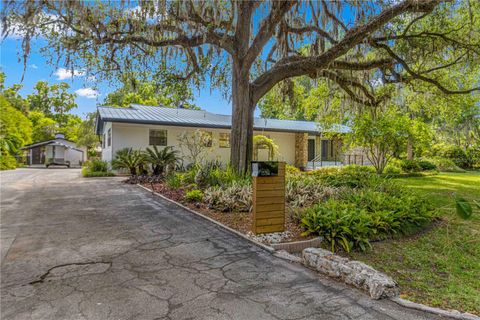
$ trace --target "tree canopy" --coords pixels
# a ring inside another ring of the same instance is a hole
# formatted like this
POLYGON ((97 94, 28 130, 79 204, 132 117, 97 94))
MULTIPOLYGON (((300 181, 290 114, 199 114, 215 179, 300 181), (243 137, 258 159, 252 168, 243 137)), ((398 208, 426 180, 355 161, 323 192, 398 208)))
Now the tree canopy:
POLYGON ((104 77, 117 73, 152 70, 157 66, 166 64, 178 71, 178 79, 189 80, 198 85, 208 76, 213 86, 229 87, 232 98, 231 160, 233 167, 240 171, 245 171, 252 156, 253 112, 260 99, 278 83, 299 76, 328 79, 344 91, 352 102, 375 108, 389 96, 377 91, 378 84, 424 82, 429 83, 444 94, 467 94, 479 89, 477 83, 472 87, 465 86, 461 73, 479 62, 480 32, 478 27, 480 10, 478 1, 407 0, 399 1, 141 1, 137 4, 129 1, 108 1, 102 2, 45 0, 40 3, 33 1, 9 2, 3 13, 4 31, 23 34, 22 54, 26 62, 30 51, 30 40, 40 33, 48 41, 47 54, 56 62, 60 57, 72 68, 81 68, 104 77), (459 71, 452 81, 445 81, 441 74, 453 66, 459 71))

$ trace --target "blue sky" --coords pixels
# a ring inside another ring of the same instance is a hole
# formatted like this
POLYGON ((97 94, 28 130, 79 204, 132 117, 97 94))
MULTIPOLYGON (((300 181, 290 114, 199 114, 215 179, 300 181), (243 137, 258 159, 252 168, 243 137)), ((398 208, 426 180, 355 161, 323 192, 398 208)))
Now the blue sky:
MULTIPOLYGON (((97 104, 102 103, 107 94, 115 90, 117 86, 102 82, 98 83, 89 81, 86 76, 79 74, 72 77, 71 72, 67 70, 66 66, 59 65, 58 67, 47 64, 47 59, 40 54, 39 50, 43 44, 41 40, 37 39, 32 42, 32 50, 28 61, 24 79, 22 83, 23 87, 20 93, 25 96, 33 92, 34 85, 39 81, 44 80, 51 84, 62 82, 67 82, 71 87, 70 92, 77 92, 77 101, 78 108, 72 112, 84 118, 87 112, 95 111, 97 104)), ((6 87, 16 83, 20 83, 23 71, 23 62, 20 55, 18 54, 21 50, 21 39, 13 37, 8 37, 1 42, 0 49, 0 57, 1 69, 6 75, 6 87)), ((231 114, 231 103, 223 98, 221 93, 217 90, 210 90, 208 85, 200 90, 194 89, 194 103, 206 110, 217 113, 226 114, 231 114)))

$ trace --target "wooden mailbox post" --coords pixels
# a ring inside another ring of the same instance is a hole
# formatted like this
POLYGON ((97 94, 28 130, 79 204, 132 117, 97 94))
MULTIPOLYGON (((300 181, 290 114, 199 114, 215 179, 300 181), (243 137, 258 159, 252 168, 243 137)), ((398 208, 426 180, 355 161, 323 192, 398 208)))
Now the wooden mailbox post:
POLYGON ((274 175, 269 176, 255 175, 255 170, 251 169, 254 175, 253 180, 253 233, 256 234, 262 233, 283 232, 285 229, 285 162, 278 162, 278 172, 274 175))

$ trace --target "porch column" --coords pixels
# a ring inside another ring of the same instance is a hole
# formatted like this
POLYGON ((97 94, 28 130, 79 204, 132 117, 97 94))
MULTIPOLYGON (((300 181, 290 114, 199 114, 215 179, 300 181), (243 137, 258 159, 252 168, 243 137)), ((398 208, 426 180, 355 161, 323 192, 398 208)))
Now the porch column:
POLYGON ((300 168, 301 167, 305 167, 307 166, 308 158, 307 147, 308 149, 308 134, 306 133, 295 133, 295 166, 300 168))

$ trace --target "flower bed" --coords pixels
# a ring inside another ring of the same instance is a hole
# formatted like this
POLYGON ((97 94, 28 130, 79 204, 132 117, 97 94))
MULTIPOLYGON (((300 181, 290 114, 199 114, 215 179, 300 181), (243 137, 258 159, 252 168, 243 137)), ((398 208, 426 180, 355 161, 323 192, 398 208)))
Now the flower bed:
MULTIPOLYGON (((153 191, 158 193, 170 199, 180 203, 199 213, 215 220, 229 227, 247 235, 251 232, 252 226, 252 214, 249 212, 224 212, 210 208, 205 202, 190 201, 186 200, 185 196, 188 191, 184 188, 171 188, 164 182, 158 182, 156 183, 142 183, 143 186, 151 190, 153 185, 153 191)), ((314 236, 301 236, 304 230, 298 223, 298 222, 289 215, 287 214, 285 228, 288 233, 288 237, 283 238, 282 242, 289 242, 314 238, 314 236)), ((264 243, 269 244, 269 241, 265 239, 264 243)))
MULTIPOLYGON (((367 251, 371 249, 371 242, 410 234, 420 231, 435 220, 436 214, 428 199, 422 198, 398 184, 392 179, 377 175, 370 167, 349 166, 340 168, 327 168, 306 173, 287 169, 286 184, 286 218, 285 233, 280 233, 271 237, 261 237, 257 239, 265 243, 298 241, 320 237, 325 238, 325 246, 332 251, 340 250, 349 252, 353 250, 367 251)), ((171 172, 165 176, 132 178, 129 183, 139 183, 157 192, 229 227, 248 235, 251 231, 252 223, 252 186, 250 177, 240 176, 228 169, 222 169, 219 164, 211 163, 203 166, 194 167, 182 172, 171 172)))

